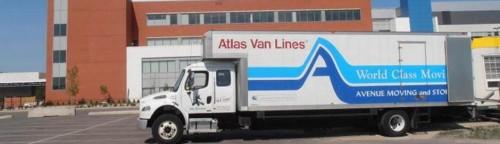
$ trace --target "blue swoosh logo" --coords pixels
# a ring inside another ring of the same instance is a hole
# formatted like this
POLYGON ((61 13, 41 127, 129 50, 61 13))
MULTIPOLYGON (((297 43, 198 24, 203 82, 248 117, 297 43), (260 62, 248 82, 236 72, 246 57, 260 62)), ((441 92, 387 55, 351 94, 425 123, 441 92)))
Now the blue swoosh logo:
POLYGON ((250 79, 265 79, 269 78, 290 79, 296 79, 300 78, 302 74, 305 74, 307 67, 313 65, 313 57, 320 47, 326 49, 333 57, 335 63, 344 79, 349 83, 354 84, 379 83, 401 83, 399 82, 408 83, 447 83, 446 72, 446 67, 443 65, 378 65, 358 66, 354 66, 348 63, 335 46, 326 39, 322 38, 318 38, 309 54, 306 58, 303 64, 297 67, 249 67, 248 74, 250 79), (372 79, 364 77, 360 77, 360 72, 371 73, 375 73, 382 71, 394 72, 397 71, 397 76, 401 73, 411 73, 420 74, 424 72, 429 74, 438 73, 444 74, 443 76, 437 77, 423 77, 405 78, 388 76, 387 78, 372 79))
POLYGON ((259 80, 249 80, 249 91, 268 91, 297 90, 301 89, 311 72, 313 72, 312 76, 329 78, 333 89, 339 99, 345 103, 358 104, 381 103, 403 103, 426 102, 447 102, 448 95, 447 94, 447 84, 423 85, 395 85, 389 86, 385 85, 357 86, 351 86, 344 81, 341 76, 337 65, 331 55, 332 53, 328 52, 330 49, 319 46, 314 54, 307 58, 309 62, 314 63, 321 57, 325 61, 326 67, 319 67, 313 70, 313 63, 303 69, 304 74, 297 79, 293 79, 275 80, 271 79, 259 80), (377 96, 368 96, 359 94, 365 92, 378 92, 383 93, 383 95, 377 96))

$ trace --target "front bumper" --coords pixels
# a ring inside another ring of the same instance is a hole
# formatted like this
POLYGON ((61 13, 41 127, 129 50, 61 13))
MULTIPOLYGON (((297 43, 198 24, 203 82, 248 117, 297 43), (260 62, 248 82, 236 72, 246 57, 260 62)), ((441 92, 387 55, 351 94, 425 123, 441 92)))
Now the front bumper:
POLYGON ((139 128, 145 130, 143 129, 147 129, 147 127, 148 119, 143 119, 139 118, 138 117, 137 122, 139 128))

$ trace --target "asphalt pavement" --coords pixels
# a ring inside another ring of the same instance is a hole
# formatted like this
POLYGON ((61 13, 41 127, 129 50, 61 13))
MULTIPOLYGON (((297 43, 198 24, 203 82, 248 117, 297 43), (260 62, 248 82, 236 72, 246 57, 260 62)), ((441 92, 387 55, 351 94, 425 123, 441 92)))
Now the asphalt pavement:
MULTIPOLYGON (((56 117, 34 118, 26 118, 26 112, 6 113, 0 113, 0 115, 13 115, 13 118, 0 120, 0 144, 66 144, 70 143, 77 144, 93 144, 97 143, 116 144, 133 144, 156 143, 152 138, 150 134, 150 130, 141 130, 137 128, 136 123, 137 115, 133 114, 113 115, 103 115, 91 116, 87 114, 92 111, 103 111, 98 109, 89 109, 85 110, 78 110, 76 116, 72 117, 56 117)), ((425 144, 434 143, 438 144, 461 143, 472 144, 476 143, 481 144, 500 143, 500 141, 490 140, 481 140, 461 139, 435 138, 436 133, 442 130, 466 128, 462 125, 454 123, 446 123, 444 124, 434 124, 423 127, 422 129, 405 137, 391 138, 380 136, 374 130, 363 127, 355 127, 351 126, 310 130, 271 130, 251 131, 243 130, 225 131, 221 133, 213 134, 201 134, 188 137, 185 141, 187 143, 204 143, 251 144, 255 143, 264 144, 298 144, 307 143, 330 144, 397 144, 425 144)), ((495 123, 468 123, 472 126, 477 125, 498 125, 495 123)), ((122 110, 132 110, 130 108, 122 110)))

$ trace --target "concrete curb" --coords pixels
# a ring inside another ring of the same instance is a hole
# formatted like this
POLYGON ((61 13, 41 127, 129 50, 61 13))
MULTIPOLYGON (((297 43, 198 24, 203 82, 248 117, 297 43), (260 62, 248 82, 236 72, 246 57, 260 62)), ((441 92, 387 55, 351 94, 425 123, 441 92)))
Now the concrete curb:
POLYGON ((122 115, 135 114, 139 114, 139 111, 137 110, 126 110, 122 111, 100 111, 94 112, 90 112, 87 114, 93 116, 104 115, 122 115))
POLYGON ((38 117, 42 117, 61 116, 75 116, 76 110, 75 106, 53 106, 49 107, 38 107, 28 111, 28 118, 38 117))
POLYGON ((0 120, 5 119, 10 119, 14 116, 10 115, 1 115, 0 118, 0 120))
POLYGON ((16 110, 9 110, 3 109, 5 110, 0 110, 0 113, 16 113, 23 112, 27 112, 31 109, 16 110))
POLYGON ((118 107, 86 107, 88 108, 80 107, 75 108, 78 110, 101 110, 116 109, 137 109, 140 107, 136 106, 122 106, 118 107))

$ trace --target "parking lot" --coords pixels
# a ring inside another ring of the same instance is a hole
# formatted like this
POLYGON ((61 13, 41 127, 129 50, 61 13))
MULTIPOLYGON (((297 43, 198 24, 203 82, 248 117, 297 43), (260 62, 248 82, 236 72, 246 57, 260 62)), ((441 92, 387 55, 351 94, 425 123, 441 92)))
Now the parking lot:
MULTIPOLYGON (((141 130, 136 127, 136 119, 137 115, 119 115, 91 116, 87 115, 89 111, 96 111, 94 110, 78 110, 76 117, 64 117, 26 118, 26 112, 10 113, 0 113, 0 115, 8 114, 13 115, 13 119, 8 119, 0 120, 0 144, 16 144, 21 143, 40 144, 51 143, 65 144, 69 143, 88 144, 102 143, 111 144, 122 144, 127 143, 131 144, 150 143, 155 143, 150 134, 149 130, 145 131, 141 130)), ((293 130, 244 131, 243 130, 233 131, 229 131, 217 134, 213 134, 197 135, 189 137, 185 142, 190 143, 267 143, 271 144, 284 143, 329 143, 340 143, 344 144, 355 143, 378 143, 382 144, 401 143, 417 144, 440 143, 500 143, 499 141, 485 140, 454 139, 440 138, 435 138, 434 134, 441 130, 464 128, 452 123, 437 126, 426 126, 421 130, 406 137, 394 138, 390 138, 379 136, 375 131, 365 128, 343 127, 323 129, 315 131, 293 130)), ((482 123, 486 125, 495 125, 495 123, 482 123)))

